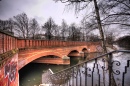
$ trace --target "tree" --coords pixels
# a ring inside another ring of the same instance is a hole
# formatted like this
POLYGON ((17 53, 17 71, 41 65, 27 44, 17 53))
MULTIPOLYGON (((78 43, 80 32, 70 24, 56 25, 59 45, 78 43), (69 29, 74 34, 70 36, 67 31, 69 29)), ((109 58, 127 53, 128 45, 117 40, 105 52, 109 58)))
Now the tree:
POLYGON ((60 40, 60 26, 56 25, 53 27, 53 32, 52 33, 55 40, 60 40))
POLYGON ((38 23, 36 19, 34 17, 30 22, 30 34, 34 40, 35 38, 36 40, 36 35, 40 33, 39 32, 40 28, 38 23))
POLYGON ((51 40, 53 36, 52 33, 53 32, 56 25, 53 19, 50 17, 47 21, 42 27, 43 28, 44 28, 46 32, 45 33, 46 39, 50 40, 50 38, 51 40))
POLYGON ((18 36, 24 38, 29 38, 30 31, 29 24, 29 19, 25 13, 20 13, 22 14, 19 14, 15 16, 14 17, 13 22, 14 20, 15 30, 16 32, 14 33, 19 33, 18 36))
POLYGON ((65 40, 66 34, 66 33, 68 26, 64 19, 62 21, 61 28, 62 28, 61 32, 62 36, 62 40, 65 40))
POLYGON ((11 18, 8 20, 0 20, 0 30, 1 30, 8 33, 12 35, 14 35, 13 31, 13 27, 14 27, 12 19, 11 18))
POLYGON ((83 36, 82 38, 84 38, 84 40, 88 41, 88 40, 87 36, 91 34, 90 33, 96 29, 97 29, 97 25, 95 20, 96 19, 92 18, 89 20, 88 20, 85 18, 84 17, 81 21, 81 29, 83 36))
POLYGON ((130 18, 129 20, 130 16, 130 7, 129 3, 130 1, 128 0, 101 0, 103 1, 99 3, 100 7, 100 12, 103 16, 105 18, 102 18, 101 22, 102 20, 102 25, 107 26, 114 26, 112 25, 116 26, 120 26, 118 28, 124 29, 128 29, 130 25, 130 18))
POLYGON ((77 28, 75 23, 72 23, 69 28, 69 39, 72 41, 79 41, 81 37, 81 34, 80 29, 77 28))
MULTIPOLYGON (((91 1, 92 3, 92 0, 53 0, 57 2, 60 1, 63 3, 69 3, 69 5, 73 5, 71 6, 75 7, 75 12, 79 12, 81 10, 86 8, 91 1), (81 5, 82 5, 82 6, 81 7, 81 5)), ((97 4, 97 0, 93 0, 95 11, 97 22, 100 35, 101 43, 102 41, 102 46, 104 50, 104 53, 108 52, 107 51, 105 44, 104 34, 103 31, 101 22, 99 13, 99 9, 97 4)))
MULTIPOLYGON (((55 0, 57 3, 57 1, 61 1, 63 3, 69 3, 69 5, 71 5, 75 8, 75 12, 77 12, 81 10, 86 8, 87 7, 89 3, 93 1, 94 6, 95 10, 94 12, 96 15, 97 24, 100 35, 100 37, 103 49, 104 52, 102 53, 107 53, 107 50, 105 44, 106 44, 105 41, 104 34, 102 26, 102 24, 99 12, 99 5, 97 4, 97 0, 55 0)), ((115 79, 114 81, 114 77, 111 73, 112 77, 113 78, 111 78, 113 86, 116 86, 115 79)), ((104 86, 105 86, 105 80, 104 79, 105 75, 103 71, 103 79, 104 81, 103 82, 104 86)), ((106 59, 108 59, 107 56, 106 59)))

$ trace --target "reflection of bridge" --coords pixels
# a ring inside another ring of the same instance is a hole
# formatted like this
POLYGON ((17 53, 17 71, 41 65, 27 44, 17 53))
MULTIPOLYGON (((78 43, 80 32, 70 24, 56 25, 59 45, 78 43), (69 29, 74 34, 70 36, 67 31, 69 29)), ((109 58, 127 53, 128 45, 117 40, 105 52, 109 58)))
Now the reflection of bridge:
MULTIPOLYGON (((50 63, 65 64, 69 64, 69 61, 65 61, 66 59, 69 60, 69 56, 79 56, 81 51, 81 53, 86 52, 96 52, 96 47, 101 43, 95 42, 84 42, 66 41, 59 41, 51 40, 53 41, 43 40, 37 40, 23 39, 19 39, 15 37, 9 35, 2 32, 0 34, 0 68, 0 78, 1 76, 0 81, 0 83, 3 83, 2 85, 6 83, 8 83, 7 78, 9 78, 10 77, 5 77, 3 76, 1 75, 4 75, 5 68, 6 64, 11 70, 11 66, 8 65, 14 63, 12 62, 16 62, 19 64, 16 67, 17 70, 14 71, 16 71, 15 73, 17 74, 14 74, 13 70, 12 72, 9 70, 5 70, 11 74, 13 73, 14 77, 17 77, 12 80, 18 80, 18 70, 25 66, 27 64, 39 58, 44 56, 48 56, 51 55, 56 56, 60 58, 59 61, 52 61, 52 59, 46 59, 46 61, 48 64, 50 60, 50 63), (4 77, 6 80, 3 82, 1 80, 4 80, 4 77)), ((11 81, 11 86, 17 86, 15 82, 11 81)))

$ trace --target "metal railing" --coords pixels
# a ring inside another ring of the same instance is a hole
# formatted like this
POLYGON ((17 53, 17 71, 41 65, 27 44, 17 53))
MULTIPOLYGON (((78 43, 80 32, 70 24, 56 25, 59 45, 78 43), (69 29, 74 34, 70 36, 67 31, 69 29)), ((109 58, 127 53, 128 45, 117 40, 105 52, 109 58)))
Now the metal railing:
POLYGON ((46 82, 46 84, 50 84, 52 86, 130 86, 130 81, 129 83, 130 77, 130 50, 116 50, 118 51, 113 51, 97 57, 92 59, 88 61, 83 62, 74 66, 68 68, 53 74, 51 74, 42 82, 46 82))

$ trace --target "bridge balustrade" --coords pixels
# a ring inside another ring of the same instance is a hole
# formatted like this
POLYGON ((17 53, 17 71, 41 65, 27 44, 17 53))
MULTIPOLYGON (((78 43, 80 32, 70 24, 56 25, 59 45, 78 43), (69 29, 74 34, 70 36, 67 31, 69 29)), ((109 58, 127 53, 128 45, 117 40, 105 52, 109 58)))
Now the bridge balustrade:
POLYGON ((38 40, 24 39, 18 39, 18 48, 32 48, 45 47, 59 47, 72 46, 79 46, 87 44, 85 43, 87 42, 79 42, 71 41, 67 41, 53 40, 38 40))
POLYGON ((26 39, 21 39, 11 35, 4 32, 0 31, 0 54, 4 53, 11 50, 18 48, 20 49, 25 48, 34 48, 49 47, 59 47, 74 46, 79 46, 88 44, 86 42, 72 41, 67 41, 53 40, 40 40, 26 39))
POLYGON ((0 54, 1 54, 6 52, 17 48, 17 38, 8 34, 4 33, 5 32, 0 32, 0 54))

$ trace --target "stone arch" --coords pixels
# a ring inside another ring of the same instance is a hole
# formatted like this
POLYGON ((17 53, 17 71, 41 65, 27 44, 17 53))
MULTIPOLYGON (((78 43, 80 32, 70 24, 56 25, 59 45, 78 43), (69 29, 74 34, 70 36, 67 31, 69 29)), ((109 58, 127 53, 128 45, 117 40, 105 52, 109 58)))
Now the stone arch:
POLYGON ((74 50, 70 51, 67 55, 68 57, 73 56, 80 56, 79 51, 77 50, 74 50))

